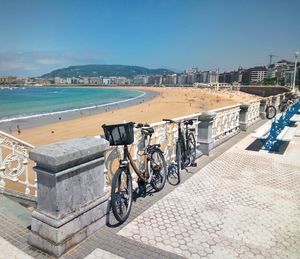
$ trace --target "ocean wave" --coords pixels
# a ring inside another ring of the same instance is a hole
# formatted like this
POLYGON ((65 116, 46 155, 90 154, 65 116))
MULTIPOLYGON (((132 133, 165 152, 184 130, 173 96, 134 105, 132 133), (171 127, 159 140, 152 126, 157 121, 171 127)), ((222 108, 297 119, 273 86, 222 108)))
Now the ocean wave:
POLYGON ((118 101, 105 104, 102 104, 84 107, 79 108, 75 108, 66 110, 51 112, 42 113, 36 114, 26 115, 22 115, 15 117, 0 119, 0 123, 16 121, 17 120, 23 120, 35 118, 60 114, 72 112, 82 111, 87 110, 94 109, 107 106, 110 106, 126 102, 130 101, 143 97, 146 93, 147 92, 138 91, 136 91, 141 93, 141 95, 123 100, 118 101))

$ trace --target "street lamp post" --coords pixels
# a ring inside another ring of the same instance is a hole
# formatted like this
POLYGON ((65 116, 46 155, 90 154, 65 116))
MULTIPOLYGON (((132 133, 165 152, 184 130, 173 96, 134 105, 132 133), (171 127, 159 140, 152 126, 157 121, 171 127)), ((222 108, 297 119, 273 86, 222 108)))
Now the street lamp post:
POLYGON ((297 50, 295 53, 295 62, 294 71, 293 80, 292 91, 295 92, 295 85, 296 79, 297 65, 297 59, 299 55, 299 53, 297 50))

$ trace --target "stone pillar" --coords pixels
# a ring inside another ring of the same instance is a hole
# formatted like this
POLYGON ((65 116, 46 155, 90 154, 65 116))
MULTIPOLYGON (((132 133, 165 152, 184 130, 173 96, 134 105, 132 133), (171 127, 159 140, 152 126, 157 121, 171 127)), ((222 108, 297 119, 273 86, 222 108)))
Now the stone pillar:
POLYGON ((239 121, 240 127, 241 130, 246 131, 249 125, 248 120, 248 114, 249 104, 245 103, 243 104, 241 104, 240 107, 239 121))
POLYGON ((267 99, 261 99, 260 102, 260 116, 262 119, 266 119, 266 111, 267 103, 267 99))
POLYGON ((58 257, 71 247, 77 244, 106 223, 107 205, 109 194, 104 192, 105 177, 104 176, 104 153, 109 147, 108 142, 104 139, 92 137, 84 137, 38 147, 34 149, 30 152, 29 157, 36 162, 35 170, 37 174, 37 208, 32 214, 32 218, 31 231, 28 238, 29 244, 57 257, 58 257))
POLYGON ((205 155, 209 155, 210 152, 213 148, 214 140, 212 137, 212 129, 213 121, 217 113, 213 112, 204 112, 199 116, 198 121, 199 119, 198 130, 198 141, 200 144, 199 148, 201 152, 205 155))

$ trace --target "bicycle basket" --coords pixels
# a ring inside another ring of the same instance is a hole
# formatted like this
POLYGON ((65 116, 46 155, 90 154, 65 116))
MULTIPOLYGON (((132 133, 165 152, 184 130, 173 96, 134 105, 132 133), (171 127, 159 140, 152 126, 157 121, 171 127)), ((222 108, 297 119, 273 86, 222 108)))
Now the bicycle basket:
POLYGON ((123 145, 129 145, 133 143, 134 141, 134 125, 133 121, 128 123, 109 125, 101 125, 104 130, 106 140, 108 140, 112 146, 123 145))

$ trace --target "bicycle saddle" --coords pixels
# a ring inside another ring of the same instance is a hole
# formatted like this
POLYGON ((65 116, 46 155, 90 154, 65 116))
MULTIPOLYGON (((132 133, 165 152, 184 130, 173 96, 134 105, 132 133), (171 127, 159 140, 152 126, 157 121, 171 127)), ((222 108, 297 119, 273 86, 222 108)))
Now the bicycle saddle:
POLYGON ((195 119, 189 119, 191 120, 186 120, 184 121, 184 125, 193 125, 193 121, 195 121, 195 119))

